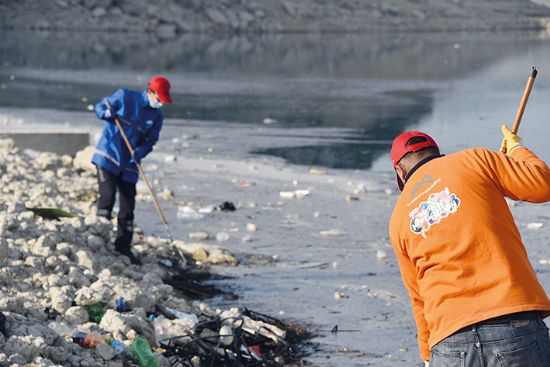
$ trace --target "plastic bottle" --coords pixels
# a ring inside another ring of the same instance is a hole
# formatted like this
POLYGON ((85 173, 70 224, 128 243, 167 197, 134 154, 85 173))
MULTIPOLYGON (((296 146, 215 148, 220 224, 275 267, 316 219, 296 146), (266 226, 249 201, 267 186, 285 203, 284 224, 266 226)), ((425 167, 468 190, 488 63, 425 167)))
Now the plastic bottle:
POLYGON ((118 312, 122 312, 126 311, 126 305, 125 298, 123 297, 119 297, 116 302, 116 309, 118 312))
POLYGON ((156 357, 152 351, 147 341, 144 338, 140 337, 133 341, 131 348, 134 357, 137 361, 140 367, 160 367, 158 361, 156 357))
POLYGON ((132 357, 132 350, 121 341, 116 339, 112 339, 110 344, 113 349, 117 355, 122 356, 128 357, 132 357))
POLYGON ((105 344, 106 338, 103 337, 97 334, 81 332, 82 331, 77 331, 73 336, 73 341, 83 347, 88 348, 95 348, 99 344, 105 344))
POLYGON ((170 323, 168 319, 161 315, 153 319, 153 323, 155 335, 157 343, 160 343, 161 340, 166 339, 171 337, 169 330, 170 323))
POLYGON ((88 306, 87 309, 89 317, 89 321, 94 322, 98 324, 100 323, 102 318, 106 312, 102 304, 100 303, 96 303, 88 306))

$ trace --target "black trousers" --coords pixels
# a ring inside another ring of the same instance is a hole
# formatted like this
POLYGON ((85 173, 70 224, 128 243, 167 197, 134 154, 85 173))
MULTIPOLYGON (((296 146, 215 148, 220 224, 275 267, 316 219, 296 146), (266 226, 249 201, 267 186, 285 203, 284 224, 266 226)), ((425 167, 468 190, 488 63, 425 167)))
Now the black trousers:
POLYGON ((119 210, 117 219, 118 227, 115 243, 115 247, 119 249, 130 249, 132 240, 136 191, 136 184, 127 182, 122 180, 122 174, 117 175, 107 170, 97 167, 99 190, 100 195, 99 197, 97 215, 102 216, 110 220, 111 219, 113 207, 115 203, 117 190, 119 194, 119 210))

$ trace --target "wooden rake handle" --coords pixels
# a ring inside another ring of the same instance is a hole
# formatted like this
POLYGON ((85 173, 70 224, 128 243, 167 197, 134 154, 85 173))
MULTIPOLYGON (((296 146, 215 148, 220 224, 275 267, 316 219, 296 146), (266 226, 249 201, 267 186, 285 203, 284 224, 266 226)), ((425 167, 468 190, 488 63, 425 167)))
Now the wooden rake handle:
MULTIPOLYGON (((535 79, 537 75, 537 69, 533 66, 531 74, 528 79, 526 84, 522 98, 516 114, 516 116, 511 130, 513 134, 517 134, 527 102, 531 92, 535 79)), ((504 149, 501 149, 501 152, 504 153, 504 149)))

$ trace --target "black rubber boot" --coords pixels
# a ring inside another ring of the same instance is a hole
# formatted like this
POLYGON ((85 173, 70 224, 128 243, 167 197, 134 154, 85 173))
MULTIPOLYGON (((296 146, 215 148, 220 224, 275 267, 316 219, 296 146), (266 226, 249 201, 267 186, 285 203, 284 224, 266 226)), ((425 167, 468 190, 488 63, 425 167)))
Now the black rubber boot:
POLYGON ((117 233, 117 237, 115 241, 115 250, 121 254, 128 257, 132 264, 138 265, 142 265, 142 262, 135 256, 131 250, 131 246, 133 234, 133 227, 134 226, 130 225, 125 227, 119 227, 117 233))

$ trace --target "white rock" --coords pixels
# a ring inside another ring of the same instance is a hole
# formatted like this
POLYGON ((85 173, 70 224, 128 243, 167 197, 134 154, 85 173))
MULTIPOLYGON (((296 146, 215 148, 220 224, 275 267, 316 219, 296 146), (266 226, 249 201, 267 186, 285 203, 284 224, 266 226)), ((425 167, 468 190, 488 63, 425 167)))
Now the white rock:
POLYGON ((106 344, 98 344, 95 349, 96 353, 101 356, 101 358, 107 361, 112 359, 116 356, 115 352, 112 347, 106 344))
POLYGON ((52 300, 52 308, 61 314, 63 314, 71 307, 72 301, 72 294, 67 287, 60 288, 62 287, 53 287, 49 289, 49 294, 52 300))
POLYGON ((248 232, 256 232, 257 230, 257 226, 255 224, 251 223, 247 223, 246 228, 248 232))
POLYGON ((73 325, 78 325, 83 324, 87 322, 89 317, 86 309, 80 306, 75 306, 68 308, 65 313, 64 318, 67 322, 73 325))

